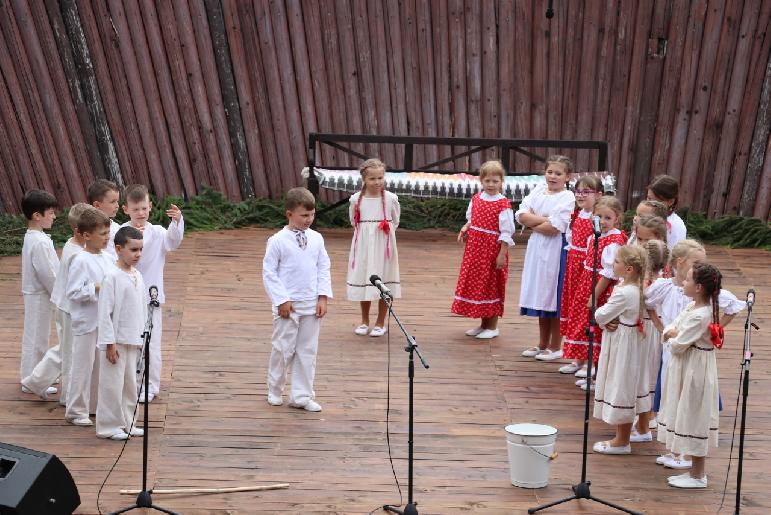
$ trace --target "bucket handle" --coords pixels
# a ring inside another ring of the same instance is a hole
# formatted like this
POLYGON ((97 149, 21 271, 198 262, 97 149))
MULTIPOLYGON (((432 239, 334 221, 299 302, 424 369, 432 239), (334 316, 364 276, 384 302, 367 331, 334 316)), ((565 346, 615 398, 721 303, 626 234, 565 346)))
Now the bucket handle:
POLYGON ((520 441, 520 444, 526 447, 532 451, 533 452, 545 458, 550 461, 554 460, 558 457, 558 453, 554 452, 550 455, 547 455, 534 448, 523 439, 523 440, 520 441))

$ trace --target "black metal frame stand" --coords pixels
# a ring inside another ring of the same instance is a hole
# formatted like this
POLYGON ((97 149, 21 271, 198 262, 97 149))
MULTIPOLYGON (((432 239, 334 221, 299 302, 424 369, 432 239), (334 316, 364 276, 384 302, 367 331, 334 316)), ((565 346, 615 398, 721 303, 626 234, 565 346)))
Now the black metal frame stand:
POLYGON ((149 407, 148 396, 149 392, 150 342, 153 326, 152 320, 154 309, 160 305, 157 299, 157 288, 153 293, 153 288, 151 288, 151 299, 148 305, 148 311, 145 329, 142 335, 144 342, 144 414, 143 427, 144 431, 143 442, 143 458, 142 481, 142 489, 138 495, 135 504, 111 513, 110 515, 116 515, 137 509, 147 508, 162 512, 171 515, 178 515, 177 513, 153 504, 151 494, 147 487, 148 453, 149 429, 149 407))
POLYGON ((595 293, 597 278, 599 232, 595 230, 594 235, 591 305, 588 335, 588 363, 585 401, 581 477, 580 483, 572 486, 574 494, 569 497, 533 508, 527 509, 530 514, 573 500, 588 499, 629 514, 637 515, 641 514, 591 495, 590 489, 591 481, 587 481, 587 456, 588 434, 593 361, 593 348, 596 325, 595 315, 596 305, 596 297, 595 293))
POLYGON ((752 321, 752 310, 754 302, 754 291, 752 294, 752 302, 747 303, 748 312, 745 327, 743 357, 742 368, 743 372, 742 397, 742 413, 740 429, 739 449, 735 509, 734 513, 739 515, 741 507, 741 489, 743 466, 743 461, 745 434, 747 410, 747 402, 749 391, 750 363, 753 355, 751 349, 751 332, 753 327, 758 328, 752 321))
POLYGON ((389 512, 405 515, 418 515, 417 504, 413 499, 413 428, 414 420, 413 416, 414 406, 414 356, 416 353, 423 367, 428 370, 429 365, 420 352, 413 336, 410 335, 393 310, 390 296, 381 292, 381 299, 385 302, 388 307, 389 312, 396 322, 405 336, 407 341, 407 346, 403 349, 409 353, 408 367, 409 387, 409 405, 408 428, 408 500, 403 511, 392 505, 383 505, 383 510, 389 512))

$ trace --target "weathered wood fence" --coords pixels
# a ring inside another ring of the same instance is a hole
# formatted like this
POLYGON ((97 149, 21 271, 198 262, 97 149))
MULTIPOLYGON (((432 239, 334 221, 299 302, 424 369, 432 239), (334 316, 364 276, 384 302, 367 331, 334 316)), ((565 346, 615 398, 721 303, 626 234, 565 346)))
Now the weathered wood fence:
MULTIPOLYGON (((682 180, 681 204, 714 215, 738 212, 767 219, 771 205, 771 31, 771 0, 554 0, 555 17, 545 18, 547 0, 0 0, 0 212, 18 212, 23 190, 39 186, 55 192, 64 205, 84 198, 85 187, 98 176, 124 183, 143 182, 159 195, 194 195, 206 184, 234 199, 255 195, 276 197, 299 182, 308 132, 558 139, 608 139, 611 148, 610 169, 618 175, 620 196, 630 204, 641 197, 651 176, 667 172, 682 180)), ((450 149, 429 147, 416 150, 415 164, 443 157, 450 149)), ((346 166, 349 158, 335 149, 323 149, 319 162, 346 166)), ((386 145, 361 149, 393 163, 398 157, 396 149, 386 145)), ((589 155, 573 154, 580 170, 590 167, 589 155)), ((515 168, 525 171, 537 165, 521 155, 515 168)), ((484 156, 474 155, 458 166, 475 167, 484 156)))

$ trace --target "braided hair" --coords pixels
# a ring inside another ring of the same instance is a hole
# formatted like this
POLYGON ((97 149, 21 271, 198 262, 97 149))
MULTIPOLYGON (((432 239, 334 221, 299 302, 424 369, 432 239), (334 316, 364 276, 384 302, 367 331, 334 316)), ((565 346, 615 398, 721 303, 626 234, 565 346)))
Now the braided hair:
POLYGON ((656 239, 658 240, 650 240, 642 247, 645 249, 647 257, 647 271, 646 284, 648 285, 654 281, 666 266, 669 258, 669 250, 665 241, 656 239))
POLYGON ((658 216, 659 215, 641 215, 637 221, 637 228, 644 227, 652 231, 656 239, 666 241, 667 237, 667 230, 666 219, 658 216))
POLYGON ((706 263, 696 263, 692 269, 693 282, 697 285, 701 285, 705 295, 710 301, 712 312, 712 322, 709 326, 710 338, 714 347, 718 349, 722 347, 724 339, 724 330, 719 321, 719 296, 722 285, 722 275, 718 268, 713 265, 706 263))
POLYGON ((719 323, 719 308, 718 299, 722 286, 722 275, 718 268, 711 264, 705 263, 695 263, 692 269, 693 280, 695 284, 702 286, 706 297, 710 300, 713 313, 713 323, 719 323))
MULTIPOLYGON (((381 169, 385 171, 387 165, 377 158, 371 158, 366 160, 360 165, 359 170, 362 182, 362 188, 357 201, 354 207, 354 250, 358 241, 359 233, 359 226, 361 219, 361 211, 360 206, 366 190, 366 184, 365 180, 369 170, 381 169)), ((385 187, 381 191, 381 202, 383 217, 378 226, 388 237, 390 227, 387 218, 385 195, 385 187)), ((386 258, 390 258, 390 240, 386 237, 386 258)), ((355 268, 356 262, 355 249, 351 264, 351 268, 355 268)))
POLYGON ((645 312, 643 280, 647 269, 647 253, 644 248, 636 245, 625 245, 618 250, 616 257, 626 266, 632 267, 636 273, 639 280, 639 306, 637 326, 644 337, 644 331, 642 321, 644 311, 645 312))

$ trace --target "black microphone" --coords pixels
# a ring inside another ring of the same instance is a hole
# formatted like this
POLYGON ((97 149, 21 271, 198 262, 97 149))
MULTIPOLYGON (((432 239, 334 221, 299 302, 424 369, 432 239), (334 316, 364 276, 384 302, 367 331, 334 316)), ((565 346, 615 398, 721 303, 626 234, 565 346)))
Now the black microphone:
POLYGON ((372 284, 381 292, 381 294, 386 296, 392 299, 392 294, 389 288, 382 282, 381 278, 377 275, 371 275, 369 279, 372 284))
POLYGON ((751 309, 753 307, 755 299, 755 290, 753 289, 749 289, 747 293, 747 298, 746 302, 748 306, 751 309))
POLYGON ((601 233, 600 222, 600 217, 595 215, 592 218, 593 229, 595 234, 599 234, 601 233))
POLYGON ((150 300, 149 304, 154 305, 152 306, 158 307, 159 305, 158 297, 159 293, 157 286, 154 286, 154 285, 149 287, 149 292, 150 300))

